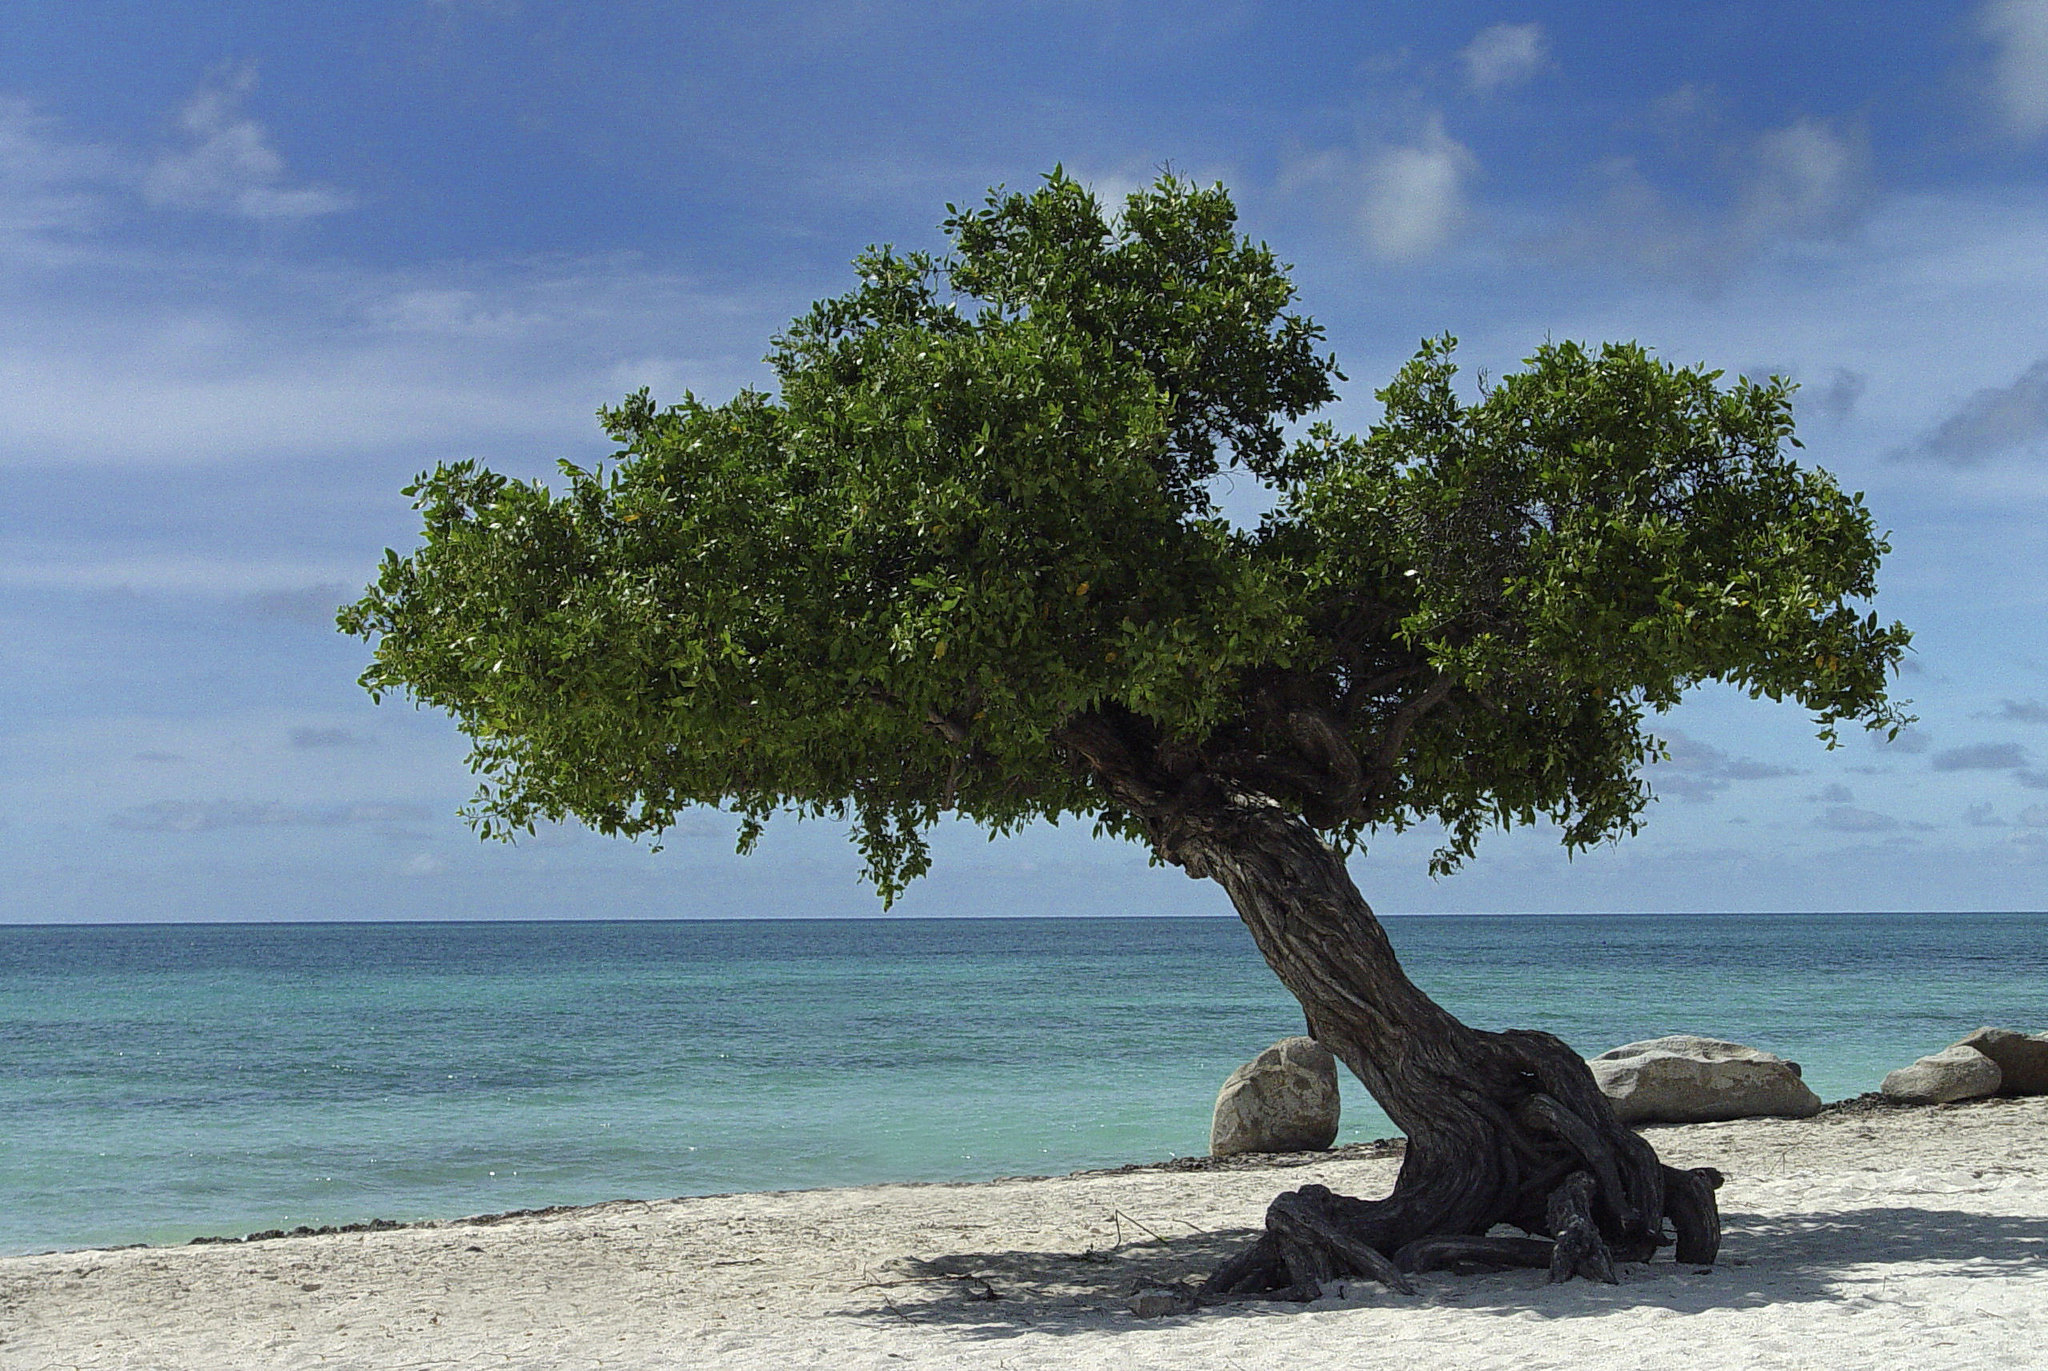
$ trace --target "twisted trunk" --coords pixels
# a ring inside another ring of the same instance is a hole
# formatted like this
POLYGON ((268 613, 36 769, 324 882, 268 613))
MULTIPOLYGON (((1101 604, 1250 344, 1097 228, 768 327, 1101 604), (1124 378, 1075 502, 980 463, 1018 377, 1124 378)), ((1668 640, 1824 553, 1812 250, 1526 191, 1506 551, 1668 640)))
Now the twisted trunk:
POLYGON ((1351 1069, 1407 1137, 1407 1152, 1393 1192, 1382 1200, 1356 1200, 1313 1186, 1279 1197, 1269 1211, 1265 1236, 1209 1279, 1207 1295, 1272 1292, 1306 1300, 1328 1279, 1355 1274, 1407 1289, 1405 1273, 1450 1265, 1548 1265, 1555 1281, 1577 1274, 1612 1281, 1614 1260, 1646 1260, 1665 1243, 1664 1219, 1674 1221, 1680 1261, 1711 1263, 1718 1247, 1717 1173, 1664 1168, 1647 1142, 1620 1124, 1580 1057, 1554 1035, 1531 1031, 1485 1032, 1467 1027, 1407 979, 1382 928, 1352 882, 1342 859, 1308 825, 1277 807, 1243 800, 1153 816, 1148 822, 1162 855, 1195 876, 1213 878, 1225 888, 1267 962, 1304 1007, 1311 1033, 1351 1069), (1550 1241, 1486 1236, 1503 1222, 1550 1241))

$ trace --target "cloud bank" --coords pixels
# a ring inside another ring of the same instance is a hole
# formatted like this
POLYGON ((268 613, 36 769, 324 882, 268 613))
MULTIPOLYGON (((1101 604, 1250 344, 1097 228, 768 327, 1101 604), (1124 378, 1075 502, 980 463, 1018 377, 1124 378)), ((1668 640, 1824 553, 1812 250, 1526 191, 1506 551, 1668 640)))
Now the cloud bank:
POLYGON ((1934 754, 1930 760, 1932 769, 1939 771, 1985 770, 2012 770, 2025 766, 2027 758, 2026 749, 2017 744, 2007 743, 1982 743, 1945 750, 1934 754))
POLYGON ((1766 762, 1734 756, 1677 730, 1670 730, 1661 735, 1667 756, 1650 770, 1649 778, 1656 793, 1699 802, 1709 801, 1736 781, 1772 779, 1798 774, 1793 770, 1766 762))

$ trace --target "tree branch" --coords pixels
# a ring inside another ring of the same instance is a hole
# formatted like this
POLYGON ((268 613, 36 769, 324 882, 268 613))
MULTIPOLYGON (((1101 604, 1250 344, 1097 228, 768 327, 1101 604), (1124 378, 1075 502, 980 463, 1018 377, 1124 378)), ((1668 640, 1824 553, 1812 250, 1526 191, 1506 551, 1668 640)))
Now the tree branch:
POLYGON ((1448 697, 1453 687, 1452 678, 1439 672, 1435 681, 1401 708, 1388 724, 1370 763, 1376 788, 1383 790, 1391 780, 1414 726, 1428 713, 1448 697))
POLYGON ((1354 685, 1345 692, 1339 708, 1346 715, 1350 714, 1357 704, 1370 699, 1384 690, 1426 670, 1427 666, 1423 663, 1412 663, 1382 673, 1370 679, 1354 685))
POLYGON ((1069 751, 1122 803, 1139 814, 1156 811, 1168 799, 1168 787, 1152 774, 1148 756, 1141 755, 1118 725, 1098 709, 1073 717, 1052 732, 1052 742, 1069 751))

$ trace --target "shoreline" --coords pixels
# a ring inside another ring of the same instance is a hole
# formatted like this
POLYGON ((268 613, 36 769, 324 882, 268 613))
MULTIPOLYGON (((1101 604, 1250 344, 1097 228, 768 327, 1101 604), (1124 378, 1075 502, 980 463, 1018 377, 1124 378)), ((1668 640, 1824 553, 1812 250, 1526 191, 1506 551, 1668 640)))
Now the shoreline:
MULTIPOLYGON (((491 1211, 441 1218, 394 1220, 379 1217, 336 1224, 306 1225, 236 1234, 203 1234, 175 1242, 141 1242, 54 1248, 0 1255, 0 1263, 28 1258, 130 1251, 175 1251, 190 1247, 239 1246, 286 1239, 470 1226, 494 1226, 511 1220, 548 1217, 624 1204, 664 1204, 698 1200, 736 1199, 751 1195, 780 1196, 890 1188, 973 1186, 1140 1174, 1150 1172, 1199 1173, 1248 1170, 1279 1171, 1319 1164, 1401 1156, 1406 1139, 1394 1136, 1337 1145, 1321 1151, 1289 1153, 1251 1153, 1219 1158, 1204 1154, 1188 1154, 1157 1161, 1085 1168, 1067 1172, 1005 1174, 980 1179, 890 1180, 831 1186, 806 1186, 668 1196, 650 1200, 627 1197, 491 1211)), ((1874 1091, 1844 1100, 1825 1103, 1813 1119, 1840 1113, 1866 1113, 1925 1108, 1894 1102, 1874 1091)), ((1696 1125, 1637 1124, 1638 1131, 1691 1127, 1696 1125)))
POLYGON ((649 1200, 625 1198, 494 1211, 437 1219, 395 1220, 376 1218, 329 1225, 302 1225, 289 1229, 260 1230, 241 1235, 200 1235, 178 1242, 113 1244, 0 1255, 0 1263, 31 1258, 136 1251, 173 1252, 194 1247, 239 1246, 289 1239, 472 1226, 487 1227, 518 1219, 544 1218, 621 1205, 647 1205, 744 1198, 750 1196, 794 1196, 846 1191, 994 1185, 1159 1172, 1187 1173, 1248 1170, 1284 1171, 1291 1168, 1376 1157, 1399 1157, 1406 1143, 1404 1138, 1392 1137, 1339 1145, 1322 1151, 1290 1153, 1253 1153, 1221 1158, 1198 1154, 1061 1173, 1001 1175, 978 1180, 899 1180, 837 1186, 817 1186, 681 1195, 649 1200))
POLYGON ((1621 1368, 1647 1365, 1848 1367, 2038 1365, 2048 1344, 2048 1096, 1915 1108, 1833 1107, 1814 1118, 1658 1127, 1651 1136, 1667 1162, 1723 1169, 1724 1261, 1709 1270, 1656 1262, 1625 1267, 1620 1286, 1544 1285, 1541 1272, 1419 1277, 1416 1297, 1361 1283, 1306 1306, 1248 1302, 1149 1319, 1131 1312, 1132 1291, 1198 1278, 1251 1235, 1273 1194, 1311 1181, 1365 1197, 1386 1192, 1398 1163, 1395 1148, 1363 1143, 1344 1153, 1250 1159, 1177 1159, 1053 1177, 917 1183, 605 1203, 355 1231, 161 1247, 94 1249, 0 1259, 0 1366, 211 1367, 512 1365, 542 1367, 940 1366, 1301 1367, 1384 1364, 1621 1368))
MULTIPOLYGON (((0 1256, 0 1263, 27 1258, 145 1250, 174 1251, 189 1247, 245 1245, 286 1239, 470 1226, 493 1226, 515 1219, 540 1218, 624 1204, 663 1204, 700 1200, 735 1199, 750 1195, 779 1196, 891 1188, 975 1186, 1140 1174, 1150 1172, 1282 1171, 1299 1167, 1402 1155, 1406 1139, 1395 1136, 1337 1145, 1327 1150, 1291 1153, 1251 1153, 1219 1158, 1200 1153, 1058 1173, 1027 1173, 999 1175, 977 1180, 893 1180, 834 1186, 807 1186, 680 1195, 647 1200, 626 1197, 483 1212, 440 1219, 391 1220, 380 1217, 343 1223, 254 1231, 244 1234, 204 1234, 176 1242, 142 1242, 55 1248, 0 1256)), ((1847 1099, 1825 1103, 1812 1119, 1841 1114, 1867 1114, 1928 1108, 1894 1102, 1874 1091, 1847 1099)), ((1656 1132, 1701 1125, 1639 1124, 1636 1130, 1656 1132)))

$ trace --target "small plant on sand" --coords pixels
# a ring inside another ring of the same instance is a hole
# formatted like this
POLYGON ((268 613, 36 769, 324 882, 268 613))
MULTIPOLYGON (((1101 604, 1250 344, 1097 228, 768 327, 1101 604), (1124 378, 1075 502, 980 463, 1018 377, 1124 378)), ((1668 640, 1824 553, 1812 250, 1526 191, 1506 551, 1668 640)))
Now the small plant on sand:
POLYGON ((950 212, 948 256, 867 252, 851 292, 815 306, 773 343, 777 391, 660 406, 643 391, 602 416, 622 450, 606 470, 567 469, 560 492, 460 462, 418 481, 425 542, 388 560, 341 626, 377 644, 362 684, 450 711, 473 741, 479 826, 500 836, 571 816, 610 834, 658 834, 694 805, 740 815, 743 850, 782 813, 849 819, 867 874, 886 899, 927 869, 929 828, 950 813, 1000 833, 1076 815, 1223 889, 1318 1038, 1352 1069, 1409 1139, 1394 1192, 1364 1201, 1310 1186, 1275 1200, 1262 1238, 1212 1276, 1206 1293, 1312 1296, 1320 1282, 1475 1260, 1602 1276, 1675 1240, 1680 1261, 1711 1262, 1720 1240, 1712 1171, 1663 1167, 1648 1142, 1619 1123, 1579 1057, 1554 1035, 1468 1028, 1408 980, 1346 865, 1375 831, 1439 824, 1438 871, 1455 868, 1488 828, 1550 820, 1573 849, 1635 832, 1648 795, 1640 773, 1659 751, 1645 721, 1706 680, 1805 705, 1830 743, 1839 726, 1899 727, 1885 690, 1908 633, 1863 611, 1884 546, 1859 498, 1793 460, 1789 387, 1668 365, 1634 344, 1545 344, 1518 371, 1459 396, 1450 338, 1429 341, 1379 394, 1385 416, 1364 435, 1285 429, 1333 399, 1340 375, 1271 252, 1240 237, 1228 194, 1165 177, 1110 216, 1080 184, 1055 172, 1041 187, 950 212), (1266 487, 1272 508, 1255 529, 1219 517, 1211 480, 1227 468, 1266 487))

